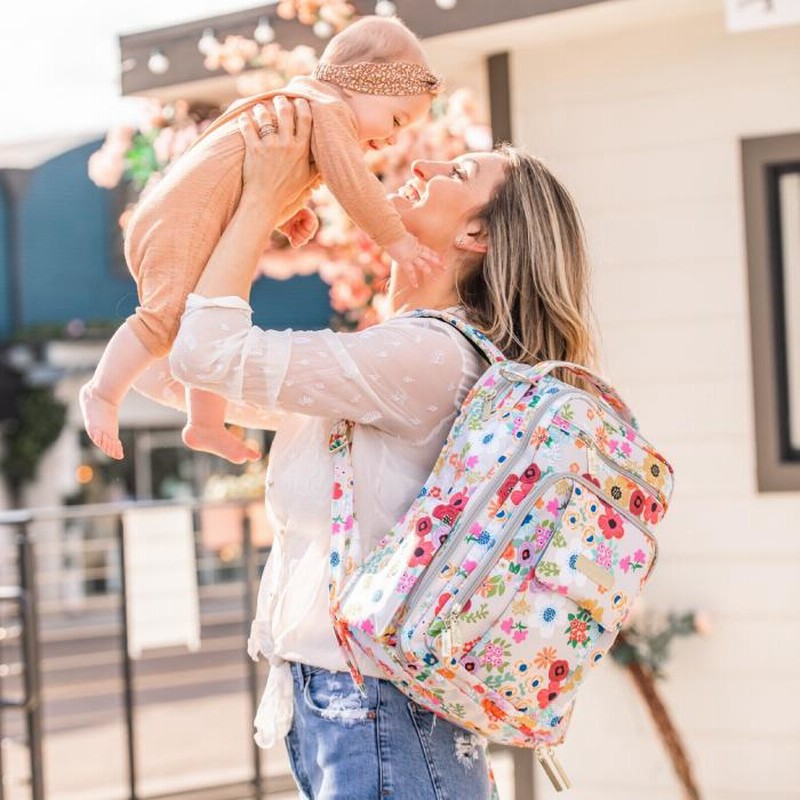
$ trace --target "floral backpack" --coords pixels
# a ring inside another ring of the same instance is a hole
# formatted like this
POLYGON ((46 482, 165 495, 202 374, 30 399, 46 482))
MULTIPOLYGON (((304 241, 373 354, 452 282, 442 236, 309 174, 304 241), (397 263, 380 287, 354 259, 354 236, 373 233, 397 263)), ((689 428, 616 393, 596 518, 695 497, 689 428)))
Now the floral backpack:
POLYGON ((534 366, 508 361, 483 334, 456 317, 421 309, 413 315, 439 318, 455 326, 491 363, 466 397, 433 470, 411 506, 374 551, 361 558, 352 496, 351 421, 339 421, 331 434, 334 471, 330 604, 336 635, 357 686, 364 687, 357 659, 368 659, 411 698, 430 711, 497 743, 531 748, 558 791, 571 785, 551 749, 563 740, 576 693, 608 651, 652 570, 658 552, 654 531, 668 506, 673 484, 671 467, 640 434, 629 410, 612 388, 581 366, 565 362, 542 362, 534 366), (597 396, 553 377, 551 371, 559 367, 581 377, 597 391, 597 396))

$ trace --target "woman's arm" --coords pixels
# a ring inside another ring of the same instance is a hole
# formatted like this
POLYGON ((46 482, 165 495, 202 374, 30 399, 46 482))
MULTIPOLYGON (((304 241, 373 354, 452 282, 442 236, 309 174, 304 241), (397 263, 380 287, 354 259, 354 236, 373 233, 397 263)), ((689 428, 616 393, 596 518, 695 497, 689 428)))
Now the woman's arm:
POLYGON ((311 127, 311 113, 308 101, 301 99, 290 101, 282 96, 273 99, 276 131, 260 137, 258 130, 271 123, 270 112, 263 106, 256 106, 252 112, 239 117, 240 131, 245 140, 245 155, 243 167, 243 190, 238 207, 212 254, 195 288, 195 293, 208 297, 235 295, 245 300, 249 298, 255 265, 262 254, 272 231, 281 220, 281 211, 297 199, 310 182, 309 147, 311 127))

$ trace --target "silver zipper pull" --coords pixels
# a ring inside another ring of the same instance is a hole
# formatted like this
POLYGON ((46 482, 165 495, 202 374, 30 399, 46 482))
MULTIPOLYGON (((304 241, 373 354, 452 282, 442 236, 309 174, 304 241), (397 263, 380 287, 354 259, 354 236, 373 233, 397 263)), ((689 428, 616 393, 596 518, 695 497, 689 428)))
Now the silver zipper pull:
POLYGON ((449 627, 446 624, 440 637, 441 646, 440 651, 442 658, 446 660, 450 659, 452 655, 452 635, 449 627))
POLYGON ((494 401, 496 393, 495 391, 491 391, 485 395, 483 399, 482 412, 482 421, 486 421, 492 416, 494 401))
POLYGON ((571 783, 563 768, 553 752, 552 747, 539 745, 535 748, 534 752, 542 768, 548 777, 555 790, 558 792, 571 788, 571 783))
POLYGON ((445 659, 449 659, 452 657, 454 646, 461 647, 460 635, 457 634, 458 644, 454 642, 454 627, 461 611, 461 604, 454 603, 448 613, 443 623, 443 629, 440 635, 440 654, 445 659))

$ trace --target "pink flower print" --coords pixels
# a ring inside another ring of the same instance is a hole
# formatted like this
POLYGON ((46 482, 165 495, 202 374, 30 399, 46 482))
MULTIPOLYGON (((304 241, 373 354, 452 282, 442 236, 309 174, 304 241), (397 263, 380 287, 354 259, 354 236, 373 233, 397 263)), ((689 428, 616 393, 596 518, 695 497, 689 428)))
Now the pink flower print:
POLYGON ((528 634, 528 630, 521 625, 513 632, 512 637, 516 643, 520 643, 525 640, 528 634))
POLYGON ((462 563, 462 569, 468 574, 472 572, 477 567, 477 562, 473 560, 468 560, 462 563))
POLYGON ((621 517, 612 510, 610 506, 606 506, 605 511, 598 519, 598 523, 606 539, 610 539, 615 538, 620 539, 624 536, 623 521, 621 517))
POLYGON ((641 549, 637 549, 633 555, 633 559, 640 564, 644 563, 646 559, 646 555, 641 549))
POLYGON ((435 486, 430 489, 429 496, 438 499, 441 497, 441 487, 435 486))
POLYGON ((608 441, 608 445, 609 451, 613 453, 613 452, 619 448, 619 442, 615 439, 611 439, 609 440, 608 441))
POLYGON ((626 556, 619 561, 619 566, 622 571, 626 573, 629 571, 631 562, 630 556, 626 556))
POLYGON ((527 566, 533 562, 535 555, 535 551, 533 545, 529 542, 525 541, 519 545, 517 553, 517 560, 520 565, 527 566))
POLYGON ((482 658, 483 663, 488 664, 498 667, 502 665, 504 653, 502 648, 493 641, 485 646, 482 658))
POLYGON ((404 595, 408 593, 414 585, 415 581, 414 575, 405 570, 397 582, 396 589, 397 592, 404 595))
POLYGON ((467 469, 472 469, 478 465, 479 461, 479 456, 475 455, 469 457, 466 461, 466 465, 467 469))
POLYGON ((559 504, 558 499, 554 497, 548 503, 546 507, 549 514, 554 517, 558 514, 559 510, 559 504))
POLYGON ((623 442, 620 448, 621 450, 627 458, 630 458, 632 451, 631 445, 627 442, 623 442))
POLYGON ((372 620, 365 620, 360 624, 359 628, 370 636, 374 635, 374 626, 372 620))
POLYGON ((482 527, 479 522, 475 522, 470 526, 469 533, 474 536, 478 536, 483 531, 482 527))
POLYGON ((412 568, 416 566, 424 566, 431 562, 433 551, 433 545, 431 541, 418 540, 407 566, 412 568))
POLYGON ((627 428, 625 432, 625 437, 626 439, 631 441, 635 439, 636 434, 634 429, 632 428, 627 428))
POLYGON ((599 566, 608 569, 612 566, 612 551, 609 546, 601 542, 597 545, 595 563, 599 566))
POLYGON ((347 517, 345 521, 344 530, 349 531, 353 528, 354 522, 354 518, 352 514, 347 517))
POLYGON ((534 545, 537 552, 542 550, 548 542, 551 535, 551 532, 549 528, 540 525, 536 528, 534 545))
POLYGON ((425 536, 431 532, 432 528, 432 522, 429 516, 426 515, 418 520, 416 524, 415 529, 416 535, 421 537, 425 536))
POLYGON ((513 623, 513 617, 509 617, 502 621, 500 627, 506 634, 510 634, 512 629, 513 623))

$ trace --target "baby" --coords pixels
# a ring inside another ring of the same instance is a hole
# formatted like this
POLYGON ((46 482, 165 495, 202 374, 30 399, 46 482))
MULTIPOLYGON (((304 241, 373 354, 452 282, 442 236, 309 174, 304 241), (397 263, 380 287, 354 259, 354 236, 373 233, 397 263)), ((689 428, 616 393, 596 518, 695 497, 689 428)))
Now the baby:
MULTIPOLYGON (((301 199, 283 211, 279 228, 296 248, 309 241, 317 231, 318 220, 305 205, 313 187, 323 180, 354 222, 413 276, 415 270, 428 270, 440 260, 405 229, 379 181, 363 164, 363 152, 393 144, 398 131, 427 114, 440 82, 430 71, 418 40, 399 20, 376 17, 364 17, 331 39, 312 77, 294 78, 285 88, 238 102, 210 126, 137 207, 126 229, 125 257, 137 284, 140 305, 111 338, 91 380, 80 390, 80 404, 87 432, 92 442, 112 458, 124 457, 118 434, 118 408, 133 382, 155 361, 168 353, 175 338, 186 301, 237 206, 241 195, 244 143, 236 121, 242 112, 277 95, 308 99, 313 119, 309 158, 313 176, 301 199)), ((261 456, 224 426, 226 401, 212 393, 191 389, 187 398, 188 418, 182 437, 188 447, 219 455, 237 464, 261 456)), ((270 126, 262 126, 262 135, 270 135, 270 126)))

